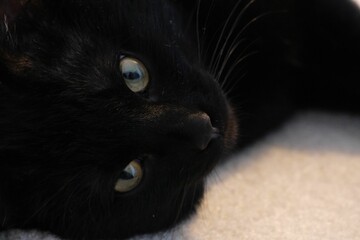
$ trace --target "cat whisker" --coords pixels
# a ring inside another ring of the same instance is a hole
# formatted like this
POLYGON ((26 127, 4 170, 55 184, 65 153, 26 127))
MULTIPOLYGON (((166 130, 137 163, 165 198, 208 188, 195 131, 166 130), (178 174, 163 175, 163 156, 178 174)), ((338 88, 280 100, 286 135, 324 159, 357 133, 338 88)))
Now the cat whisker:
POLYGON ((247 40, 246 39, 242 39, 239 41, 233 46, 232 47, 226 56, 219 71, 217 73, 215 77, 215 78, 218 82, 230 58, 238 47, 239 47, 241 43, 242 43, 247 40))
POLYGON ((213 49, 213 54, 210 61, 210 69, 213 70, 214 65, 214 61, 216 61, 216 59, 215 58, 218 52, 219 47, 225 33, 226 28, 227 30, 228 24, 229 24, 231 19, 240 5, 240 3, 243 1, 238 1, 229 15, 225 23, 221 32, 218 40, 214 50, 213 49))
MULTIPOLYGON (((216 76, 216 79, 219 83, 221 79, 220 79, 227 64, 230 58, 233 53, 234 52, 229 52, 229 54, 226 59, 225 59, 221 69, 220 70, 216 76)), ((238 59, 236 61, 248 51, 260 38, 256 38, 256 39, 252 41, 243 49, 239 55, 238 59)), ((223 80, 221 85, 222 86, 226 83, 227 79, 225 76, 224 82, 223 80)), ((233 51, 235 51, 239 44, 238 44, 233 47, 233 51)), ((241 41, 240 39, 239 43, 241 41)))
POLYGON ((215 40, 219 41, 216 38, 218 34, 222 29, 223 28, 218 28, 209 40, 207 46, 203 55, 206 60, 207 69, 210 74, 214 74, 213 69, 212 71, 211 65, 209 61, 209 58, 211 58, 207 56, 213 56, 215 53, 212 47, 215 40))
POLYGON ((5 212, 4 217, 2 223, 2 225, 0 226, 4 227, 7 220, 7 216, 5 212))
POLYGON ((8 23, 7 19, 7 15, 5 13, 3 16, 4 21, 5 31, 7 34, 9 31, 8 23))
POLYGON ((192 194, 191 206, 192 205, 194 205, 195 201, 195 197, 197 189, 195 186, 192 194))
MULTIPOLYGON (((7 34, 7 37, 11 44, 14 44, 13 38, 10 30, 9 29, 8 17, 5 13, 3 16, 5 29, 5 33, 7 34)), ((16 25, 14 22, 13 27, 14 34, 16 31, 16 25)))
POLYGON ((241 75, 238 79, 235 79, 238 81, 234 81, 234 84, 228 87, 225 87, 225 91, 224 89, 225 95, 229 95, 234 88, 235 90, 235 88, 244 77, 245 79, 245 77, 248 73, 249 72, 245 72, 245 73, 241 75))
MULTIPOLYGON (((80 186, 78 186, 69 193, 64 206, 66 207, 63 209, 72 209, 71 205, 71 201, 75 195, 79 193, 78 189, 79 190, 81 189, 80 186)), ((63 225, 66 225, 67 223, 66 218, 67 220, 66 211, 64 211, 63 217, 62 222, 63 220, 63 225)), ((68 211, 67 212, 71 214, 72 210, 68 211)), ((75 178, 71 181, 74 182, 75 178)), ((79 176, 80 175, 76 176, 79 177, 79 176)))
POLYGON ((24 223, 25 226, 28 222, 29 222, 35 217, 45 208, 46 208, 47 205, 49 205, 51 201, 55 199, 65 188, 65 186, 64 186, 60 189, 54 194, 49 198, 43 202, 45 203, 37 209, 24 223))
POLYGON ((215 168, 211 174, 211 182, 214 181, 216 183, 221 183, 223 180, 220 175, 218 171, 218 168, 215 168))
MULTIPOLYGON (((239 45, 239 43, 244 39, 236 40, 239 38, 243 35, 244 32, 256 22, 263 18, 263 17, 267 16, 271 14, 279 13, 281 12, 277 12, 271 11, 272 12, 267 12, 260 15, 250 20, 239 32, 235 37, 231 44, 229 48, 229 50, 222 64, 221 68, 218 72, 216 71, 218 66, 217 65, 214 71, 217 72, 215 79, 217 79, 217 81, 219 81, 222 74, 226 66, 226 65, 234 51, 239 45)), ((240 55, 241 56, 248 49, 260 39, 261 38, 256 38, 258 39, 253 40, 244 50, 240 55)), ((255 0, 252 0, 244 9, 249 7, 255 0)), ((232 35, 234 30, 233 28, 232 31, 228 34, 232 35)), ((225 77, 223 85, 225 84, 227 77, 225 77)), ((219 61, 221 57, 222 56, 219 56, 219 61)), ((227 44, 227 41, 224 43, 227 44)), ((225 47, 226 46, 222 47, 225 48, 225 47)))
MULTIPOLYGON (((221 60, 223 54, 228 44, 228 42, 233 34, 239 22, 243 15, 256 0, 251 0, 241 11, 237 17, 232 25, 230 30, 220 51, 216 61, 215 65, 213 69, 214 72, 217 72, 218 66, 221 60)), ((233 42, 235 42, 236 41, 238 36, 241 36, 242 33, 244 29, 244 27, 240 32, 235 38, 233 42)))
MULTIPOLYGON (((242 36, 245 31, 256 22, 260 19, 267 15, 271 13, 272 12, 268 12, 263 14, 262 14, 250 20, 240 31, 236 36, 233 41, 230 47, 236 46, 236 42, 239 37, 242 36)), ((257 39, 255 39, 250 45, 250 46, 255 43, 259 38, 257 39)), ((223 62, 223 66, 220 71, 222 71, 227 61, 225 61, 225 64, 223 62)), ((216 78, 220 78, 220 74, 216 75, 219 76, 216 78)), ((249 46, 247 47, 248 49, 249 47, 249 46)), ((240 39, 239 41, 241 41, 240 39)))
POLYGON ((254 51, 239 57, 236 61, 229 69, 227 73, 222 82, 221 87, 223 89, 225 88, 229 79, 229 78, 235 69, 239 64, 243 62, 250 57, 258 53, 260 51, 254 51))
POLYGON ((92 209, 92 205, 91 207, 92 204, 93 196, 96 196, 95 189, 94 190, 95 186, 93 186, 89 194, 88 199, 88 205, 90 218, 95 224, 96 222, 96 218, 95 218, 93 213, 91 209, 92 209))
MULTIPOLYGON (((230 76, 233 72, 235 69, 235 67, 249 57, 259 52, 257 51, 253 51, 236 61, 230 69, 229 69, 227 74, 222 82, 221 86, 224 90, 224 91, 228 93, 232 90, 226 90, 227 87, 225 86, 227 83, 230 76)), ((272 11, 271 12, 267 12, 260 15, 250 20, 241 30, 237 35, 234 40, 232 44, 234 44, 237 38, 238 38, 251 26, 256 22, 265 17, 271 14, 282 13, 287 12, 285 11, 280 11, 276 12, 272 11)), ((240 55, 241 57, 243 53, 244 53, 261 38, 256 38, 258 39, 253 40, 244 50, 240 55)), ((216 77, 217 81, 220 81, 221 76, 224 68, 225 68, 225 64, 221 70, 222 71, 218 73, 216 77)), ((236 83, 230 88, 232 89, 238 84, 236 83)), ((244 77, 242 75, 240 79, 244 77)), ((238 78, 237 83, 239 80, 238 78)), ((226 64, 226 63, 227 62, 223 63, 226 64)))
POLYGON ((179 207, 178 207, 176 216, 174 220, 174 225, 176 224, 180 217, 180 215, 182 211, 183 205, 185 200, 186 192, 187 187, 186 184, 185 184, 183 189, 181 190, 179 194, 181 198, 179 207))
MULTIPOLYGON (((241 36, 244 32, 251 24, 251 22, 257 21, 255 20, 257 19, 252 19, 249 23, 242 28, 242 29, 236 36, 232 42, 229 48, 231 50, 229 50, 227 55, 222 64, 222 66, 217 75, 217 79, 220 79, 222 72, 226 65, 229 60, 230 56, 232 55, 234 51, 234 50, 240 45, 238 44, 247 39, 244 39, 236 40, 241 37, 241 36)), ((258 39, 253 40, 244 50, 240 55, 247 49, 249 48, 261 38, 256 38, 258 39)))
MULTIPOLYGON (((187 197, 188 192, 188 188, 189 188, 188 184, 189 184, 191 178, 190 176, 186 176, 186 179, 184 183, 183 187, 180 192, 179 194, 181 198, 179 208, 178 207, 177 212, 174 223, 178 223, 176 222, 180 219, 180 215, 183 209, 184 204, 185 200, 186 195, 187 197)), ((179 198, 178 196, 177 199, 179 198)))
POLYGON ((73 176, 70 180, 65 183, 61 188, 46 200, 44 202, 28 219, 24 221, 24 225, 25 225, 38 215, 41 211, 45 208, 64 191, 67 187, 73 183, 73 181, 79 176, 73 176))

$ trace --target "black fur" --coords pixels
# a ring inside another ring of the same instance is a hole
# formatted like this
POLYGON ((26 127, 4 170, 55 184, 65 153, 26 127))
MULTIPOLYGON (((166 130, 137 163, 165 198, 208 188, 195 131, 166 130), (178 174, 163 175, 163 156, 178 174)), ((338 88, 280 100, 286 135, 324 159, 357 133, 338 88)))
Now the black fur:
POLYGON ((1 0, 0 6, 0 230, 16 228, 45 230, 69 239, 124 238, 138 234, 158 231, 173 226, 193 213, 200 202, 204 189, 204 178, 234 146, 239 132, 239 146, 245 146, 280 124, 296 110, 311 107, 358 112, 359 93, 354 84, 359 74, 358 60, 360 56, 360 11, 348 0, 260 0, 240 2, 236 0, 183 1, 169 0, 106 0, 102 1, 90 0, 1 0), (135 94, 126 87, 118 67, 120 59, 124 55, 138 58, 146 65, 151 77, 150 87, 144 92, 135 94), (134 191, 121 194, 114 191, 114 185, 122 170, 132 159, 140 159, 144 168, 144 179, 134 191), (204 113, 210 117, 212 126, 219 130, 219 136, 211 140, 206 149, 201 151, 196 146, 196 141, 207 133, 199 116, 204 113), (236 108, 237 121, 232 106, 236 108))
POLYGON ((56 1, 28 2, 13 22, 8 22, 6 28, 2 23, 1 42, 1 91, 0 112, 1 204, 2 230, 13 228, 33 228, 50 231, 64 237, 80 239, 125 237, 140 233, 157 231, 173 225, 193 211, 201 198, 203 190, 203 178, 213 167, 224 151, 224 139, 215 140, 204 152, 197 151, 191 144, 196 124, 187 120, 190 115, 205 111, 211 118, 212 124, 224 132, 227 127, 227 104, 215 81, 195 63, 187 43, 177 11, 166 1, 104 1, 100 4, 96 1, 56 1), (118 69, 120 55, 134 56, 142 60, 148 68, 152 77, 151 86, 146 93, 134 94, 125 86, 118 69), (125 194, 114 193, 114 185, 122 169, 135 158, 141 158, 145 169, 145 177, 141 185, 133 191, 125 194))

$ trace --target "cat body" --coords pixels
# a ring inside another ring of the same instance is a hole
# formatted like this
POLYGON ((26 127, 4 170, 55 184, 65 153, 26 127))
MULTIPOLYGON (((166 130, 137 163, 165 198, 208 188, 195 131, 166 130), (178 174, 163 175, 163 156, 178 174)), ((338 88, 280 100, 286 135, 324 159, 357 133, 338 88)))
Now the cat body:
POLYGON ((358 91, 353 84, 359 72, 355 58, 360 56, 359 12, 351 1, 243 1, 198 1, 145 0, 125 1, 65 0, 61 1, 39 0, 30 1, 2 0, 0 7, 0 217, 2 231, 16 228, 49 231, 62 237, 73 239, 119 239, 169 228, 194 213, 203 196, 205 176, 237 145, 242 148, 280 124, 297 109, 312 107, 327 107, 337 110, 357 111, 358 91))

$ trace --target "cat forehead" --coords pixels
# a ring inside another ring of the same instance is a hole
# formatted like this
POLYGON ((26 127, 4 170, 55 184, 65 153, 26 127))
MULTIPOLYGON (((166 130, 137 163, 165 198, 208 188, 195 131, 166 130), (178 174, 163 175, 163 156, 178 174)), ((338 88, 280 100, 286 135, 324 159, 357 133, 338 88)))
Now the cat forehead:
POLYGON ((24 47, 28 46, 29 36, 34 41, 41 44, 41 47, 46 47, 49 42, 61 42, 72 45, 76 44, 84 46, 87 44, 92 46, 111 48, 116 50, 123 49, 136 52, 141 51, 164 53, 174 51, 171 49, 179 47, 180 42, 185 41, 181 14, 178 5, 175 6, 175 0, 105 0, 101 1, 95 0, 34 0, 30 1, 20 0, 7 0, 15 3, 10 5, 1 3, 0 7, 1 13, 5 10, 6 15, 14 15, 12 22, 8 22, 9 18, 8 16, 1 21, 5 21, 6 33, 12 34, 12 39, 17 38, 19 43, 24 47))
POLYGON ((127 41, 135 45, 146 44, 155 46, 161 43, 165 48, 182 38, 182 20, 178 11, 173 5, 174 3, 168 0, 143 0, 93 1, 95 0, 79 1, 67 1, 50 1, 44 6, 50 8, 48 15, 49 21, 57 23, 63 27, 68 27, 72 29, 75 27, 77 32, 96 34, 100 37, 105 37, 119 42, 127 41))
POLYGON ((45 74, 54 78, 54 81, 64 82, 64 79, 70 79, 69 83, 79 85, 77 89, 86 88, 98 90, 104 89, 113 84, 114 69, 118 69, 119 58, 124 55, 137 58, 144 63, 153 76, 161 77, 165 79, 183 79, 194 73, 191 67, 194 60, 192 46, 182 30, 182 18, 178 18, 178 8, 169 0, 88 0, 84 1, 66 0, 37 0, 33 6, 31 1, 26 3, 23 13, 19 14, 16 23, 16 31, 11 32, 12 39, 18 39, 16 48, 7 45, 1 46, 6 54, 2 56, 11 72, 20 76, 45 74), (74 72, 87 73, 72 81, 74 72), (42 71, 32 71, 36 68, 42 71))
POLYGON ((123 35, 129 33, 148 34, 155 31, 160 32, 163 36, 172 31, 176 25, 178 32, 180 23, 179 19, 178 8, 173 7, 175 0, 105 0, 101 1, 89 0, 35 0, 31 1, 27 0, 9 0, 0 2, 0 20, 5 24, 7 29, 12 26, 29 26, 31 23, 37 27, 56 27, 59 25, 63 28, 68 27, 94 31, 112 31, 113 34, 123 33, 123 35))
POLYGON ((106 27, 100 24, 105 24, 110 27, 114 26, 118 27, 120 26, 125 27, 127 26, 131 28, 135 26, 141 29, 140 23, 143 26, 152 26, 157 27, 162 26, 166 26, 173 23, 173 20, 179 16, 171 1, 167 0, 118 0, 96 1, 92 0, 82 1, 69 1, 48 1, 43 6, 52 12, 51 16, 57 16, 60 20, 75 21, 81 24, 91 24, 95 27, 106 27))

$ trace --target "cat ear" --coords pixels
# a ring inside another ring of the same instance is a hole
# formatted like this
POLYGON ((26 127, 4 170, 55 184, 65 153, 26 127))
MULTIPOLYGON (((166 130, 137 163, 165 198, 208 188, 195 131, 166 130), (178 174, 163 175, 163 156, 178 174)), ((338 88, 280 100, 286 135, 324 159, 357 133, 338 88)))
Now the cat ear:
POLYGON ((18 15, 21 14, 21 13, 26 5, 29 1, 30 0, 0 0, 0 20, 7 26, 15 21, 18 15))

